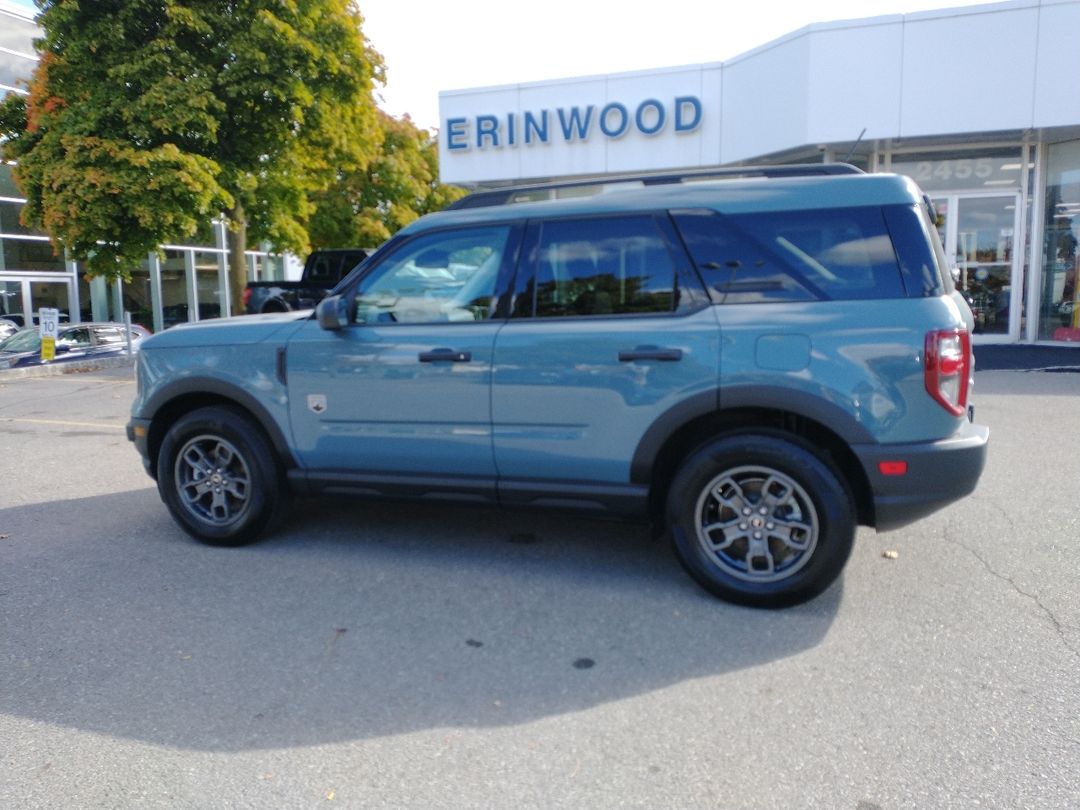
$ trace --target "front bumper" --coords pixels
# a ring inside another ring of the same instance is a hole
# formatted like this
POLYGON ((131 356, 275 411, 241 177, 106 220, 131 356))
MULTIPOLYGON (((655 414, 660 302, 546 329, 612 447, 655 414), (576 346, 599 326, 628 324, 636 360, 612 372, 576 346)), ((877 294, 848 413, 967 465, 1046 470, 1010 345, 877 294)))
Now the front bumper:
POLYGON ((989 433, 989 427, 965 421, 962 428, 948 439, 926 443, 878 445, 858 445, 853 448, 866 474, 873 495, 874 525, 880 532, 902 527, 936 511, 973 492, 985 465, 989 433), (884 475, 879 465, 883 462, 906 462, 906 473, 901 475, 884 475))
POLYGON ((144 468, 151 477, 156 479, 156 470, 152 468, 149 446, 149 432, 151 420, 133 417, 126 426, 126 434, 129 441, 133 442, 142 459, 144 468))

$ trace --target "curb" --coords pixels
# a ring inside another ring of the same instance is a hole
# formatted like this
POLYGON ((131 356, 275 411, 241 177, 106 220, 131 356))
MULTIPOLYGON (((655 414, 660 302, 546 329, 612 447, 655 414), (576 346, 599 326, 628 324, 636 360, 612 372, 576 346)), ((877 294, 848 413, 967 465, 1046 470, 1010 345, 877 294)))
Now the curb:
POLYGON ((135 355, 129 356, 125 355, 88 360, 49 364, 12 369, 0 370, 0 383, 21 379, 85 373, 107 368, 134 367, 135 355))

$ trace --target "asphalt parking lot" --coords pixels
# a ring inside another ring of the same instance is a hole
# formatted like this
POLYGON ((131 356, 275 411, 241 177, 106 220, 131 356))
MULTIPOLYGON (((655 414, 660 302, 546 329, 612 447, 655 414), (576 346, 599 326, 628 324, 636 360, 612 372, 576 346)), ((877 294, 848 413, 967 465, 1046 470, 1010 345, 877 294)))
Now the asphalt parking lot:
POLYGON ((975 495, 906 529, 882 535, 863 529, 841 582, 809 604, 775 613, 729 606, 702 593, 645 528, 543 514, 326 500, 300 501, 281 530, 262 544, 235 550, 202 548, 173 525, 122 430, 134 389, 129 368, 0 381, 0 426, 6 463, 0 488, 0 808, 410 807, 495 808, 1073 808, 1080 806, 1080 509, 1080 462, 1076 447, 1080 373, 1013 370, 978 371, 976 413, 992 430, 989 466, 975 495))

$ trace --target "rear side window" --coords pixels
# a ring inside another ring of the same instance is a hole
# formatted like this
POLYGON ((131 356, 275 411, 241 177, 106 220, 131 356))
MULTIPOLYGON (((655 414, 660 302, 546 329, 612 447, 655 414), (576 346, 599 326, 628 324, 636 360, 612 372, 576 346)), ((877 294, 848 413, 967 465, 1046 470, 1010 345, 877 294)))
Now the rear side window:
POLYGON ((535 316, 542 317, 611 315, 672 312, 676 304, 676 269, 660 229, 651 215, 543 222, 536 253, 535 316))
POLYGON ((708 283, 723 296, 724 303, 753 303, 775 301, 876 299, 904 297, 906 293, 899 266, 883 213, 879 208, 846 208, 721 216, 713 212, 677 212, 674 216, 693 258, 708 283))
POLYGON ((92 327, 96 345, 117 345, 126 342, 124 332, 117 328, 109 327, 92 327))

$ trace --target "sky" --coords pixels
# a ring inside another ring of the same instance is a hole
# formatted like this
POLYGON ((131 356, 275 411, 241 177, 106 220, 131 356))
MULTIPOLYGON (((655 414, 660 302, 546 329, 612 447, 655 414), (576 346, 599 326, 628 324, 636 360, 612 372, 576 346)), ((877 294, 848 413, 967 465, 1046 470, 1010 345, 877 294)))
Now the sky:
MULTIPOLYGON (((814 23, 982 4, 976 0, 754 0, 738 3, 726 0, 539 0, 527 3, 516 0, 359 0, 364 34, 383 57, 387 68, 387 85, 376 90, 382 108, 394 116, 408 115, 421 127, 432 129, 439 127, 438 91, 461 89, 725 61, 814 23)), ((32 0, 7 0, 32 10, 32 0)))

